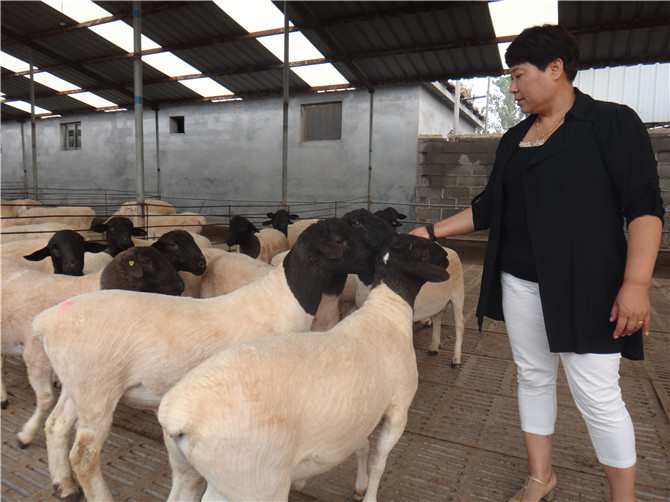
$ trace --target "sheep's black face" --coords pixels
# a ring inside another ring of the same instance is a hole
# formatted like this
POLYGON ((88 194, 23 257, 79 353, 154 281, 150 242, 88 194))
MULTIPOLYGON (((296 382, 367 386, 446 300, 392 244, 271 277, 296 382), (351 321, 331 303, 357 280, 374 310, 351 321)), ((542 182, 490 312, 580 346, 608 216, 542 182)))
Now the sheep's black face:
POLYGON ((77 276, 83 275, 84 259, 84 254, 87 249, 87 244, 82 236, 76 232, 71 230, 60 230, 55 233, 48 242, 47 246, 23 257, 30 261, 39 261, 51 256, 54 273, 59 274, 77 276))
POLYGON ((271 226, 275 229, 280 231, 286 236, 288 236, 288 227, 292 222, 292 220, 298 219, 298 215, 290 214, 287 210, 281 209, 274 213, 270 212, 267 213, 267 217, 271 219, 262 223, 265 226, 271 226))
POLYGON ((420 289, 427 282, 441 282, 446 280, 450 277, 446 271, 448 264, 447 253, 442 247, 431 241, 408 234, 399 234, 380 250, 375 271, 373 287, 383 282, 412 306, 420 289))
POLYGON ((254 233, 258 233, 258 229, 246 218, 237 214, 231 220, 229 226, 228 237, 226 243, 229 246, 246 244, 250 240, 254 233))
POLYGON ((394 237, 380 251, 378 261, 378 268, 386 268, 398 273, 416 278, 425 282, 441 282, 447 280, 449 276, 446 270, 449 264, 446 251, 436 243, 408 234, 399 234, 394 237))
POLYGON ((124 257, 122 263, 127 279, 128 289, 179 296, 184 290, 185 285, 178 273, 165 257, 159 251, 152 247, 136 247, 120 255, 124 257))
POLYGON ((383 210, 376 211, 374 214, 388 222, 392 226, 395 228, 399 228, 403 224, 397 220, 406 219, 406 215, 400 213, 392 207, 388 207, 383 210))
POLYGON ((363 242, 359 256, 361 261, 359 269, 355 272, 364 283, 370 285, 374 271, 374 262, 378 250, 396 234, 394 228, 387 222, 364 209, 358 209, 345 214, 341 219, 363 242))
POLYGON ((206 269, 206 260, 200 249, 195 242, 194 238, 186 231, 182 230, 173 230, 162 235, 152 246, 162 253, 165 258, 171 263, 176 270, 189 272, 195 275, 201 275, 206 269))

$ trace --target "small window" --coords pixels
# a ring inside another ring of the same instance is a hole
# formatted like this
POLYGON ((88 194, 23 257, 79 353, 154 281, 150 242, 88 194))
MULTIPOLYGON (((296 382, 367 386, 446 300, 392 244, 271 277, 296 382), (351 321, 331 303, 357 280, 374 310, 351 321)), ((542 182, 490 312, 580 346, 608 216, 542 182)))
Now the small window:
POLYGON ((330 103, 325 103, 302 105, 301 111, 302 121, 302 141, 329 140, 341 140, 342 118, 342 102, 332 102, 330 103))
POLYGON ((61 124, 62 143, 62 150, 76 150, 81 149, 81 122, 75 122, 69 123, 61 124))
POLYGON ((175 134, 185 134, 185 125, 184 116, 171 116, 170 119, 170 133, 175 134))

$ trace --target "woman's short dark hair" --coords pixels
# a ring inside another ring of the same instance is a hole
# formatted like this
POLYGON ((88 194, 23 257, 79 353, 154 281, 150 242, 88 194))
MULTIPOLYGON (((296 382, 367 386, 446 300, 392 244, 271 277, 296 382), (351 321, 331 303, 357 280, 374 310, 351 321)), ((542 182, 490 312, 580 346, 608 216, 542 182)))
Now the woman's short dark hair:
POLYGON ((523 63, 531 63, 543 71, 547 68, 548 64, 557 59, 562 59, 567 78, 572 82, 576 76, 579 65, 579 50, 575 39, 569 31, 561 25, 545 25, 526 28, 515 38, 506 51, 505 58, 508 68, 523 63))

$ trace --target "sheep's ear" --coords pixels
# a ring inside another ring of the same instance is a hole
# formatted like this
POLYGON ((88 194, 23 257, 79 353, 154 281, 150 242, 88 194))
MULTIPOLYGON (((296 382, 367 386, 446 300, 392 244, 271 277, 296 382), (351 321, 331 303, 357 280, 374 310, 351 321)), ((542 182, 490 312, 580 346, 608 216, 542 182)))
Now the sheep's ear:
POLYGON ((104 251, 107 249, 107 245, 105 244, 94 242, 85 242, 84 247, 84 248, 86 252, 97 253, 104 251))
POLYGON ((48 244, 47 246, 28 255, 23 256, 25 259, 31 261, 40 261, 46 258, 51 256, 48 244))
POLYGON ((147 236, 147 232, 142 228, 134 227, 133 228, 131 232, 131 235, 138 236, 147 236))
POLYGON ((264 226, 269 226, 273 224, 273 221, 272 220, 268 220, 264 222, 261 224, 264 226))
POLYGON ((299 215, 295 214, 291 214, 290 213, 289 218, 291 221, 299 219, 299 215))
POLYGON ((124 259, 121 264, 122 268, 128 276, 138 279, 143 276, 143 270, 139 263, 131 258, 129 259, 124 259))
POLYGON ((408 217, 404 214, 400 213, 397 214, 397 219, 405 219, 408 217))
POLYGON ((271 212, 267 212, 269 213, 266 213, 266 216, 271 219, 275 217, 275 213, 271 212))
POLYGON ((100 233, 104 233, 108 228, 107 224, 105 223, 99 223, 94 225, 89 229, 92 231, 100 233))

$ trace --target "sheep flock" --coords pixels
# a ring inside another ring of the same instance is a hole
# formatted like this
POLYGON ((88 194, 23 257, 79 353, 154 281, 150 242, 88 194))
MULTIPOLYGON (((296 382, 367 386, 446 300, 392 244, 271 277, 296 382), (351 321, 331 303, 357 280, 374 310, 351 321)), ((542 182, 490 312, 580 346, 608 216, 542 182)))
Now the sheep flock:
MULTIPOLYGON (((2 356, 22 356, 36 400, 35 411, 16 435, 20 446, 27 449, 42 426, 46 435, 48 467, 55 496, 65 500, 113 500, 99 461, 118 403, 154 411, 163 431, 172 471, 171 500, 287 500, 292 487, 299 489, 311 477, 329 470, 355 455, 358 467, 352 490, 355 500, 375 501, 388 455, 404 432, 408 410, 419 385, 412 329, 423 323, 433 323, 432 355, 439 350, 443 313, 451 303, 457 330, 451 367, 459 368, 464 329, 463 310, 464 295, 463 270, 457 253, 434 242, 397 231, 406 217, 391 207, 376 213, 356 208, 340 218, 303 219, 282 209, 268 214, 261 230, 241 214, 230 219, 225 246, 214 244, 201 233, 207 222, 199 213, 179 213, 165 201, 128 202, 104 220, 87 207, 51 207, 27 199, 2 202, 0 253, 2 273, 2 356), (378 426, 381 430, 374 449, 367 439, 378 426)), ((2 408, 12 405, 2 376, 2 408)))

